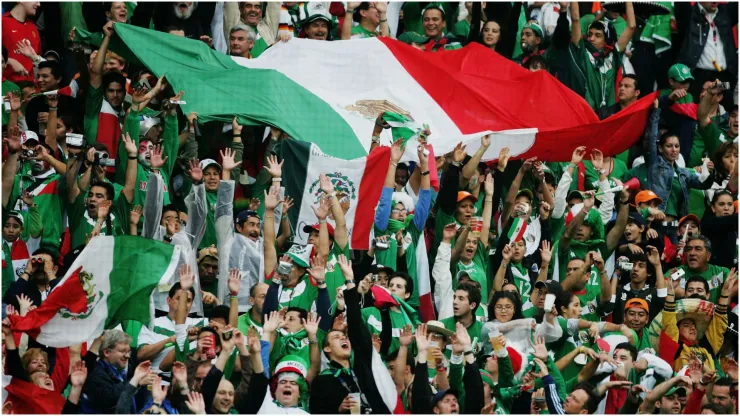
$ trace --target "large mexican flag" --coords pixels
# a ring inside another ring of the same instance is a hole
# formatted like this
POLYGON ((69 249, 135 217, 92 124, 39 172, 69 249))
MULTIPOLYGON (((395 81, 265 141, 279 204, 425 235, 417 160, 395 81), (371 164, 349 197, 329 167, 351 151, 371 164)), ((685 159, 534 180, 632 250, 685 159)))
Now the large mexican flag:
POLYGON ((148 323, 153 312, 150 300, 153 292, 160 283, 164 284, 175 271, 180 254, 180 247, 136 236, 100 236, 91 240, 72 265, 67 273, 40 306, 23 317, 12 316, 12 330, 27 332, 39 342, 45 345, 60 348, 88 341, 98 336, 106 329, 114 327, 124 320, 130 320, 148 323))
MULTIPOLYGON (((111 48, 131 61, 146 66, 157 75, 166 75, 176 91, 186 91, 184 112, 196 111, 203 122, 215 120, 229 122, 236 114, 243 124, 266 124, 278 127, 297 139, 317 144, 328 155, 348 159, 366 156, 376 116, 384 111, 401 114, 417 122, 429 124, 432 134, 430 141, 437 155, 450 152, 458 141, 466 142, 469 154, 478 149, 480 135, 489 131, 496 132, 483 160, 494 160, 502 147, 508 146, 513 157, 537 156, 544 161, 568 161, 575 147, 598 140, 600 150, 607 155, 615 155, 627 149, 642 134, 653 97, 647 97, 607 120, 600 121, 585 101, 544 71, 530 72, 480 45, 472 44, 460 50, 426 53, 392 39, 382 38, 328 42, 298 39, 276 44, 256 59, 235 58, 214 51, 201 42, 124 24, 116 24, 111 48)), ((390 144, 390 132, 385 130, 382 144, 390 144)))

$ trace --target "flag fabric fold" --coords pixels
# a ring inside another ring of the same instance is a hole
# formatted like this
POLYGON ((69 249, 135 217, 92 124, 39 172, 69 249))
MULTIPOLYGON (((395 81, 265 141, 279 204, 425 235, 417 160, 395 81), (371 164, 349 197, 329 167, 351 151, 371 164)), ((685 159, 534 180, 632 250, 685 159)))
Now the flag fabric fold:
POLYGON ((124 320, 130 320, 148 323, 151 317, 150 298, 159 285, 167 282, 176 269, 180 248, 150 239, 132 236, 100 236, 93 239, 80 254, 69 270, 40 306, 23 317, 11 315, 13 332, 26 332, 40 343, 52 347, 61 348, 88 341, 97 337, 106 329, 114 327, 124 320))
MULTIPOLYGON (((544 71, 530 72, 476 43, 457 50, 428 54, 393 39, 381 37, 339 42, 321 42, 299 38, 277 43, 256 59, 230 57, 213 50, 201 42, 124 24, 116 24, 111 49, 133 62, 148 67, 156 76, 165 75, 176 90, 184 90, 189 94, 183 112, 197 111, 202 121, 230 121, 235 114, 243 124, 265 124, 278 127, 295 139, 313 142, 326 154, 348 160, 365 156, 370 148, 372 132, 377 115, 387 112, 399 114, 418 123, 428 124, 432 133, 429 140, 437 156, 451 151, 458 142, 466 143, 469 154, 479 149, 481 135, 494 131, 492 143, 483 156, 484 161, 497 159, 500 149, 508 146, 513 159, 537 156, 544 161, 567 161, 576 146, 599 139, 599 148, 606 156, 615 155, 629 148, 642 135, 653 98, 652 94, 606 120, 600 121, 585 101, 544 71)), ((381 136, 381 143, 389 144, 393 138, 386 129, 381 136)))

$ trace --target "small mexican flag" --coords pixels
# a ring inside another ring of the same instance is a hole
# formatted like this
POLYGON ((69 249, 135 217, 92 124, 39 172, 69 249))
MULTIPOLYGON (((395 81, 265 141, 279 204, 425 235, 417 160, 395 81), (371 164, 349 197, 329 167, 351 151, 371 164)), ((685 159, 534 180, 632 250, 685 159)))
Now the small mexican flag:
POLYGON ((509 244, 514 243, 522 239, 526 231, 527 227, 527 220, 519 217, 513 218, 512 224, 508 231, 507 236, 509 239, 509 244))
POLYGON ((106 329, 114 327, 124 320, 131 320, 148 323, 152 315, 150 299, 158 284, 168 282, 170 274, 174 273, 180 256, 180 247, 136 236, 100 236, 93 239, 80 254, 64 277, 52 291, 40 307, 28 313, 25 317, 11 316, 13 332, 26 332, 40 343, 52 347, 61 348, 84 342, 97 337, 106 329))
MULTIPOLYGON (((390 158, 390 149, 386 147, 379 147, 366 157, 349 160, 340 159, 326 155, 315 144, 296 140, 287 140, 281 142, 276 150, 284 162, 284 168, 291 174, 283 176, 283 183, 287 195, 293 198, 298 209, 294 209, 289 212, 290 221, 295 231, 294 243, 305 244, 308 236, 303 230, 304 226, 314 224, 317 220, 311 206, 318 206, 322 193, 319 183, 319 174, 326 174, 331 180, 343 209, 352 249, 369 250, 370 233, 374 221, 375 209, 378 203, 390 158)), ((335 221, 331 215, 329 221, 335 221)))

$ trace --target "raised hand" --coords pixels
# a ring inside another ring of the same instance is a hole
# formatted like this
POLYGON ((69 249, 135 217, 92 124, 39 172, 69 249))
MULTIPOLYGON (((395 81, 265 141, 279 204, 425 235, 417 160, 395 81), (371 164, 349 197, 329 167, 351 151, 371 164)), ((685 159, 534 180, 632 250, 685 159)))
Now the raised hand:
POLYGON ((141 205, 136 205, 131 209, 130 214, 130 224, 134 225, 138 225, 142 214, 143 208, 141 205))
POLYGON ((278 160, 277 156, 272 155, 267 157, 266 164, 264 167, 269 174, 274 178, 280 178, 282 173, 282 168, 284 161, 280 161, 278 164, 278 160))
POLYGON ((131 138, 128 132, 122 138, 124 142, 125 149, 129 157, 133 158, 137 156, 138 149, 135 143, 131 138))
POLYGON ((390 160, 394 163, 398 163, 401 159, 403 155, 404 151, 405 144, 403 139, 398 139, 391 145, 391 149, 390 160))
POLYGON ((263 322, 263 331, 268 333, 275 332, 279 327, 283 326, 284 322, 281 315, 278 311, 272 311, 269 315, 265 315, 263 322))
POLYGON ((210 36, 206 35, 201 35, 199 39, 207 45, 208 45, 209 48, 212 47, 212 39, 210 36))
POLYGON ((325 221, 331 211, 332 204, 329 198, 325 197, 326 196, 321 196, 319 200, 319 206, 311 206, 314 213, 319 221, 325 221))
POLYGON ((86 366, 83 360, 79 360, 74 364, 70 370, 70 381, 72 386, 77 388, 81 388, 84 384, 88 375, 88 371, 86 366))
POLYGON ((322 286, 326 283, 326 279, 325 275, 326 271, 326 261, 322 257, 318 255, 310 258, 310 267, 307 271, 311 277, 315 280, 318 286, 322 286))
POLYGON ((526 159, 523 163, 519 170, 522 172, 526 172, 531 170, 537 160, 537 157, 531 157, 533 158, 526 159))
POLYGON ((189 174, 191 179, 193 183, 200 183, 203 178, 203 172, 200 167, 198 159, 190 159, 189 162, 189 174))
POLYGON ((189 127, 194 129, 197 124, 197 112, 190 112, 187 117, 188 121, 189 127))
POLYGON ((258 210, 260 205, 261 205, 261 201, 257 198, 252 198, 249 203, 248 208, 249 210, 256 211, 258 210))
POLYGON ((20 110, 22 104, 21 101, 21 94, 18 92, 8 92, 6 95, 8 98, 9 103, 10 101, 11 111, 16 111, 20 110))
POLYGON ((222 168, 229 171, 237 167, 242 163, 235 161, 235 153, 231 148, 227 148, 223 151, 219 151, 222 159, 222 168))
POLYGON ((505 147, 500 150, 498 159, 497 164, 497 168, 500 172, 504 171, 508 163, 510 156, 509 151, 511 150, 507 147, 505 147))
POLYGON ((550 242, 546 240, 543 240, 541 244, 541 249, 539 250, 541 255, 541 259, 543 263, 550 263, 552 258, 552 246, 550 242))
POLYGON ((140 363, 136 368, 132 380, 136 380, 136 384, 140 384, 144 379, 150 375, 151 371, 151 361, 147 360, 140 363))
MULTIPOLYGON (((21 296, 16 296, 16 298, 18 302, 20 310, 20 316, 25 316, 27 312, 31 310, 30 308, 33 306, 33 301, 28 297, 24 294, 19 295, 21 296)), ((11 306, 13 305, 9 305, 7 306, 11 306)))
POLYGON ((456 223, 446 224, 443 230, 443 241, 447 243, 450 243, 455 236, 456 234, 456 223))
POLYGON ((50 95, 45 96, 46 100, 47 103, 50 108, 57 108, 58 106, 59 98, 58 100, 58 95, 54 94, 50 95))
POLYGON ((134 88, 131 95, 132 99, 132 104, 140 104, 144 102, 149 99, 150 99, 149 90, 147 87, 138 87, 134 88))
POLYGON ((582 193, 584 198, 584 205, 583 209, 587 212, 594 206, 595 200, 594 196, 595 192, 593 191, 587 191, 582 193))
POLYGON ((544 220, 548 219, 552 210, 552 207, 546 202, 541 200, 539 208, 540 216, 541 217, 543 221, 544 220))
POLYGON ((237 268, 231 268, 230 270, 228 282, 228 288, 231 294, 238 294, 240 290, 241 286, 241 271, 237 268))
POLYGON ((112 201, 110 200, 106 200, 99 203, 97 209, 98 219, 103 219, 107 217, 109 213, 110 209, 112 205, 112 201))
POLYGON ((31 44, 30 40, 24 38, 24 39, 16 43, 16 51, 22 55, 27 57, 33 60, 37 57, 37 55, 31 44))
POLYGON ((600 150, 593 148, 590 157, 592 164, 593 168, 597 171, 601 170, 603 167, 603 158, 604 158, 603 154, 600 150))
POLYGON ((161 169, 167 161, 168 156, 163 156, 163 148, 160 144, 154 146, 151 152, 151 157, 150 161, 152 169, 161 169))
POLYGON ((414 339, 413 328, 411 325, 405 325, 401 330, 399 336, 399 341, 401 346, 406 346, 406 347, 410 346, 414 339))
POLYGON ((493 196, 494 190, 494 181, 493 177, 489 172, 486 176, 484 186, 485 184, 485 192, 486 196, 493 196))
POLYGON ((156 376, 152 384, 152 397, 154 402, 158 403, 162 403, 166 399, 167 393, 167 385, 162 385, 162 380, 160 376, 156 376))
POLYGON ((254 327, 250 327, 247 334, 247 344, 250 354, 260 354, 261 350, 261 345, 259 333, 257 331, 254 327))
POLYGON ((721 292, 721 296, 729 296, 737 293, 738 289, 738 274, 736 269, 732 268, 729 273, 722 287, 721 292))
POLYGON ((351 263, 343 253, 338 258, 338 264, 346 280, 352 279, 354 278, 354 274, 351 263))
POLYGON ((304 328, 309 335, 316 335, 319 328, 319 323, 321 319, 316 312, 309 312, 307 316, 308 319, 303 319, 304 328))
POLYGON ((425 145, 424 144, 420 144, 417 149, 417 155, 419 159, 419 165, 422 170, 426 170, 428 166, 428 156, 425 145))
POLYGON ((293 198, 286 196, 282 203, 282 215, 287 215, 288 211, 294 206, 294 202, 293 198))
POLYGON ((205 402, 201 393, 197 392, 189 392, 188 398, 185 402, 185 404, 188 408, 193 414, 206 415, 206 406, 205 402))
POLYGON ((178 383, 180 387, 188 387, 187 380, 187 372, 185 364, 179 361, 173 362, 172 373, 173 379, 178 383))
POLYGON ((280 203, 279 199, 279 195, 280 187, 272 186, 269 191, 269 194, 266 190, 264 193, 265 196, 264 201, 265 205, 265 209, 270 211, 274 211, 280 203))
POLYGON ((330 194, 335 191, 334 185, 330 178, 326 175, 325 174, 321 174, 319 178, 320 184, 320 188, 326 195, 330 194))
POLYGON ((111 37, 113 33, 113 29, 114 23, 113 21, 110 21, 106 23, 103 28, 103 32, 105 37, 111 37))
POLYGON ((536 337, 535 342, 533 345, 534 351, 533 355, 543 361, 547 361, 548 357, 548 352, 545 343, 544 337, 536 337))
POLYGON ((459 142, 454 149, 452 153, 453 162, 462 163, 467 155, 466 150, 466 146, 463 145, 462 142, 459 142))
POLYGON ((513 253, 512 252, 511 245, 507 243, 502 250, 502 259, 507 263, 509 262, 513 253))
POLYGON ((588 253, 591 255, 592 263, 599 271, 603 271, 605 266, 605 265, 604 261, 600 253, 596 251, 595 251, 588 253))
POLYGON ((417 328, 415 336, 416 342, 417 350, 420 354, 427 351, 429 347, 429 342, 427 330, 427 324, 420 324, 417 328))
POLYGON ((586 153, 586 146, 578 146, 573 152, 571 157, 571 161, 570 163, 574 165, 577 165, 582 162, 583 159, 586 153))
POLYGON ((221 303, 219 299, 216 296, 209 292, 203 291, 201 290, 203 304, 212 305, 220 305, 221 303))
POLYGON ((182 290, 186 291, 193 287, 195 277, 189 265, 188 264, 184 264, 180 266, 179 273, 179 279, 182 290))

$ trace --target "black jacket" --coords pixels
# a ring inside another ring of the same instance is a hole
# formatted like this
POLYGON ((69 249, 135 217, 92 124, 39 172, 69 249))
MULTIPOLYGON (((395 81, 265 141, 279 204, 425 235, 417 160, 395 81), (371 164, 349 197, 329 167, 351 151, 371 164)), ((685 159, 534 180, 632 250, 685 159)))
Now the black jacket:
MULTIPOLYGON (((135 369, 131 360, 129 362, 126 380, 121 381, 109 372, 105 366, 98 361, 92 371, 88 376, 83 389, 82 407, 89 413, 92 409, 93 413, 108 414, 115 414, 119 398, 124 392, 135 369)), ((131 412, 136 412, 134 405, 136 399, 140 400, 142 405, 149 390, 139 388, 135 396, 144 396, 142 397, 135 397, 132 404, 131 412)))
MULTIPOLYGON (((680 9, 690 4, 685 2, 682 7, 677 2, 676 15, 678 27, 685 30, 684 37, 679 56, 679 62, 684 64, 693 70, 699 61, 705 46, 712 36, 710 26, 702 10, 702 6, 698 4, 692 5, 690 15, 686 16, 680 9)), ((727 66, 726 71, 736 75, 738 70, 738 58, 732 31, 733 26, 738 23, 738 5, 734 1, 727 4, 720 4, 714 22, 723 45, 727 66)))
POLYGON ((702 234, 708 238, 712 244, 712 254, 711 263, 722 267, 731 268, 737 267, 737 257, 738 221, 738 213, 729 216, 719 217, 708 211, 704 216, 701 223, 702 234))
MULTIPOLYGON (((372 359, 373 347, 370 333, 362 319, 359 304, 359 295, 355 287, 344 291, 347 313, 348 335, 354 354, 353 370, 358 381, 358 387, 351 377, 342 378, 352 392, 362 392, 367 400, 373 414, 390 414, 392 409, 388 409, 381 396, 373 376, 372 359)), ((339 379, 332 374, 323 374, 314 378, 311 387, 310 414, 339 414, 339 407, 346 396, 350 393, 343 385, 339 379)))

